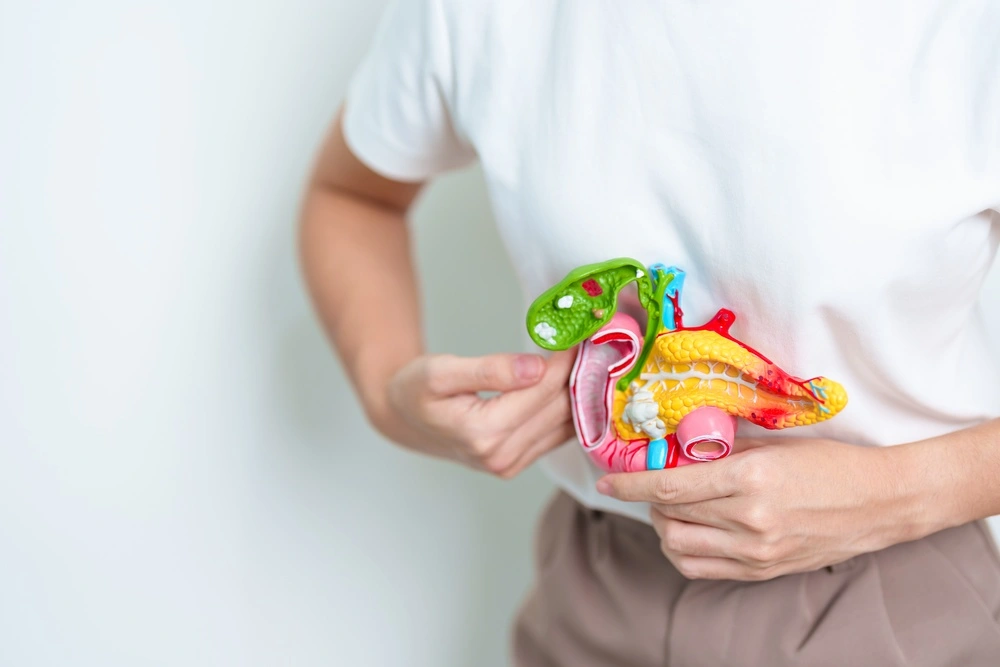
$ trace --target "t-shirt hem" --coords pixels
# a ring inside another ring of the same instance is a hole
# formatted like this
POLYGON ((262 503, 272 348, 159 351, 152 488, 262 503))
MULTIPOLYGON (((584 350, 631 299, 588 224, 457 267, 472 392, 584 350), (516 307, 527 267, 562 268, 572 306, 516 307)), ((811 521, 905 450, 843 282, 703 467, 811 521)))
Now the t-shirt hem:
POLYGON ((652 524, 649 514, 650 508, 647 503, 624 502, 598 493, 595 488, 596 480, 604 474, 592 463, 576 441, 570 441, 539 459, 539 466, 543 473, 558 487, 587 508, 620 515, 647 524, 652 524))

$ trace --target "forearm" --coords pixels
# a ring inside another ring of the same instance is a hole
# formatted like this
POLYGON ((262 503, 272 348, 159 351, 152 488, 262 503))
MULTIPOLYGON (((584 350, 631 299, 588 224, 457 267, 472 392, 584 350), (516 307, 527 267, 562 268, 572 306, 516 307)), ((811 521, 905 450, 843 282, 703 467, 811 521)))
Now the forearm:
POLYGON ((423 352, 418 296, 404 211, 327 186, 313 185, 306 195, 300 230, 300 253, 306 284, 316 311, 346 370, 370 418, 377 423, 385 411, 385 389, 391 374, 423 352))
POLYGON ((995 515, 1000 514, 1000 419, 995 419, 971 428, 890 449, 901 469, 900 483, 910 488, 901 492, 918 495, 916 506, 924 516, 922 533, 928 533, 995 515))

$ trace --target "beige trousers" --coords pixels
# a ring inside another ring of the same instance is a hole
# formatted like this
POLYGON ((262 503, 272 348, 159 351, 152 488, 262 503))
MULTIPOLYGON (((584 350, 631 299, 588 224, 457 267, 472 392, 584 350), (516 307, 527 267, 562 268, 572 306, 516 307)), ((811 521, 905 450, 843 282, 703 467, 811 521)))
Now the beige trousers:
POLYGON ((857 557, 834 567, 757 583, 684 579, 660 553, 658 539, 650 526, 620 516, 588 510, 561 492, 546 509, 539 526, 536 548, 537 581, 517 618, 513 640, 514 663, 519 667, 727 667, 945 667, 1000 667, 1000 557, 984 523, 978 522, 943 531, 923 539, 857 557))

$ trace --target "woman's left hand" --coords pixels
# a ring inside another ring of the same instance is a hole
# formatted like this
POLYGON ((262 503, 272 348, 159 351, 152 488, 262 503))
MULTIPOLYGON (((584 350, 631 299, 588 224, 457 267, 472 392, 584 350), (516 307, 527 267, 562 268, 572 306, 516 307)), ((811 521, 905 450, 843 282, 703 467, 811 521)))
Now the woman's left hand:
POLYGON ((861 447, 829 440, 794 438, 737 439, 735 453, 722 460, 657 471, 610 474, 598 481, 598 491, 622 500, 651 503, 651 517, 665 555, 687 579, 763 580, 790 573, 810 571, 935 532, 921 484, 900 447, 861 447))

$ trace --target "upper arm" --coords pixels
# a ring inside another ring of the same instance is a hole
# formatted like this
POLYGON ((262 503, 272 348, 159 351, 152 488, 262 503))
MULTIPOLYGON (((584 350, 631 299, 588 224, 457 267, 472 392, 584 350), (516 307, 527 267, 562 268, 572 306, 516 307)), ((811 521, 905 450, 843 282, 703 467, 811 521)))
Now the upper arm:
POLYGON ((394 180, 373 170, 359 159, 350 149, 344 136, 343 119, 343 112, 339 111, 320 149, 313 172, 310 189, 334 191, 368 200, 380 205, 399 210, 406 210, 410 206, 422 187, 423 181, 409 182, 394 180))
POLYGON ((456 54, 452 53, 446 11, 437 0, 392 0, 386 10, 371 45, 349 85, 346 100, 323 147, 315 174, 315 183, 350 191, 396 207, 406 207, 419 191, 422 184, 434 176, 470 164, 476 157, 471 144, 462 133, 454 116, 455 64, 456 54))

